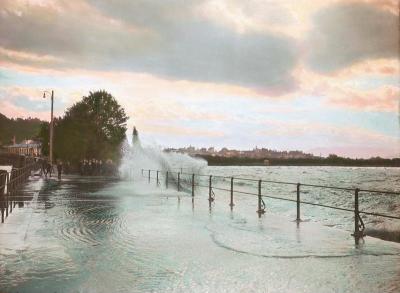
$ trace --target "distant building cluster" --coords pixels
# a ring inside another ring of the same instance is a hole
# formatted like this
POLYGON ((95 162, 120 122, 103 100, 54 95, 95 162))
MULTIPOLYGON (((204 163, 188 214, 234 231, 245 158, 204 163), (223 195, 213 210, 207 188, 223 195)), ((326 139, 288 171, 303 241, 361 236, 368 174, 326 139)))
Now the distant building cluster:
POLYGON ((41 144, 42 143, 31 140, 25 140, 20 143, 15 143, 15 139, 14 137, 13 144, 4 146, 4 149, 5 147, 7 153, 8 153, 27 156, 41 156, 41 144))
POLYGON ((223 157, 248 158, 260 159, 264 158, 285 159, 295 159, 316 158, 313 154, 306 153, 297 150, 293 151, 283 151, 273 150, 265 148, 260 148, 256 147, 251 150, 239 150, 224 148, 217 150, 213 147, 205 148, 196 148, 192 146, 181 148, 166 148, 165 151, 168 152, 174 152, 188 154, 193 156, 198 155, 220 156, 223 157))

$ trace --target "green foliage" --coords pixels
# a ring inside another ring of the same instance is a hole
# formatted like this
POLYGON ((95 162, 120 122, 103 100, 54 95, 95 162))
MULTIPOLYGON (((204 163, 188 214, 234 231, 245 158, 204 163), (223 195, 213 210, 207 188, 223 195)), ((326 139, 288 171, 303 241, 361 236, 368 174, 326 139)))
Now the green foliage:
POLYGON ((32 118, 22 119, 23 118, 10 119, 0 113, 0 145, 6 145, 11 144, 14 134, 16 138, 16 142, 20 142, 25 139, 36 139, 40 129, 42 121, 36 118, 32 118))
POLYGON ((42 145, 42 155, 47 156, 49 155, 49 123, 47 122, 42 122, 40 126, 40 130, 38 136, 38 140, 41 141, 42 145))
POLYGON ((70 108, 66 112, 64 117, 55 120, 54 141, 54 153, 55 157, 72 162, 77 162, 84 158, 93 158, 105 160, 108 159, 118 160, 120 147, 125 137, 127 117, 123 108, 117 102, 113 96, 105 91, 90 92, 87 97, 83 97, 81 101, 76 103, 70 108))

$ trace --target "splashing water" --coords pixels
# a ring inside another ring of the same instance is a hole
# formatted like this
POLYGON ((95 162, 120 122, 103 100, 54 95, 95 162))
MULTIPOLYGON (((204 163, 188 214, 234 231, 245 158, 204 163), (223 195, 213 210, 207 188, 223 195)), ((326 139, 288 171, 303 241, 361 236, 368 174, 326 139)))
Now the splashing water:
POLYGON ((160 170, 163 172, 169 172, 171 181, 175 181, 176 173, 178 172, 193 173, 199 174, 207 165, 206 160, 190 157, 189 155, 177 153, 167 153, 157 146, 142 146, 136 130, 135 127, 133 133, 132 146, 126 140, 122 148, 122 152, 123 156, 119 170, 122 177, 127 178, 131 176, 136 176, 140 175, 142 169, 149 170, 160 170))

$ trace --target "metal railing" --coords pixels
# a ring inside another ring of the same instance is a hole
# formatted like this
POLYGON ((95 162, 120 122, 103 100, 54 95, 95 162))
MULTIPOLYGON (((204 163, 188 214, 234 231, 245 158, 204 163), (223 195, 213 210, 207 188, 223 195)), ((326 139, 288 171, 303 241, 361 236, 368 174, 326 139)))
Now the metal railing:
POLYGON ((0 201, 1 219, 1 223, 4 223, 5 220, 15 207, 18 201, 19 200, 17 196, 19 189, 24 182, 28 179, 31 174, 31 171, 36 169, 40 166, 39 161, 35 161, 28 164, 23 167, 19 168, 13 168, 10 173, 6 172, 0 174, 0 201))
POLYGON ((151 183, 151 179, 156 179, 157 186, 160 186, 160 175, 164 175, 165 186, 168 190, 171 182, 175 184, 177 190, 182 191, 184 182, 188 187, 185 191, 191 193, 193 198, 195 195, 195 187, 199 187, 208 188, 208 199, 211 204, 215 199, 214 190, 229 192, 230 196, 229 206, 233 209, 234 205, 234 193, 257 196, 257 212, 259 216, 265 213, 266 205, 263 198, 267 198, 292 202, 296 203, 296 221, 300 223, 301 205, 306 205, 315 206, 337 210, 354 213, 354 231, 352 235, 357 239, 364 236, 365 225, 360 215, 362 214, 400 220, 400 215, 378 213, 366 210, 360 210, 359 205, 359 199, 360 193, 368 193, 388 195, 400 195, 400 191, 395 191, 373 190, 357 188, 330 186, 326 185, 310 184, 281 181, 261 179, 244 178, 229 176, 199 174, 180 172, 166 171, 146 169, 141 169, 142 176, 146 177, 149 184, 151 183), (302 200, 301 197, 302 187, 317 188, 352 192, 354 199, 354 207, 353 209, 308 201, 302 200), (295 186, 296 199, 282 197, 263 194, 262 189, 264 183, 276 184, 281 185, 295 186), (257 184, 257 193, 235 189, 235 182, 239 181, 249 181, 257 184), (213 185, 214 178, 230 181, 230 188, 222 188, 213 185), (208 177, 208 185, 200 184, 201 178, 208 177), (187 175, 189 179, 183 179, 181 175, 187 175), (152 173, 157 176, 152 177, 152 173), (200 179, 196 182, 196 178, 200 179))

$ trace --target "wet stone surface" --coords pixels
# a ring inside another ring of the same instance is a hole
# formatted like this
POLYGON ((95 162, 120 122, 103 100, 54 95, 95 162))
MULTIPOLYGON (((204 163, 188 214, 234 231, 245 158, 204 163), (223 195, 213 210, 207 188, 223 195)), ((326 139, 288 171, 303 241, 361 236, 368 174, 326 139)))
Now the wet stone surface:
POLYGON ((267 205, 267 213, 259 219, 256 213, 256 199, 248 196, 235 196, 236 204, 232 212, 229 207, 229 195, 216 192, 216 199, 210 210, 207 189, 197 189, 193 201, 190 194, 150 187, 146 181, 121 181, 69 176, 60 181, 39 179, 31 180, 24 188, 22 194, 27 200, 22 208, 16 208, 0 229, 0 292, 319 292, 400 292, 400 245, 368 237, 356 246, 348 230, 324 226, 314 221, 305 221, 296 226, 291 214, 283 214, 267 205))

